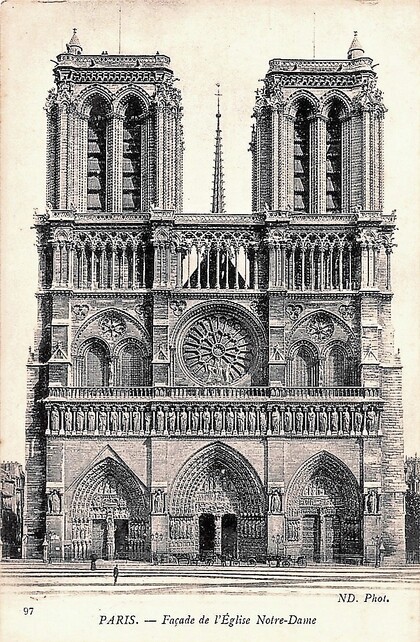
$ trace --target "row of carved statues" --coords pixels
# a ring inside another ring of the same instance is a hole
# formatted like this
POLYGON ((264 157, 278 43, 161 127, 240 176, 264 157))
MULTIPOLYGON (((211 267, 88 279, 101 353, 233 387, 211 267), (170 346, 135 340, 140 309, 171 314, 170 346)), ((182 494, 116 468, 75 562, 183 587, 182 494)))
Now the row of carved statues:
POLYGON ((46 434, 63 435, 209 435, 251 435, 256 434, 279 435, 291 434, 306 435, 370 435, 380 433, 380 410, 373 406, 284 406, 258 407, 253 405, 243 406, 159 406, 152 408, 145 406, 64 406, 53 405, 48 410, 48 422, 46 434))
MULTIPOLYGON (((372 488, 364 492, 363 499, 363 506, 365 514, 376 514, 380 513, 381 507, 381 494, 377 488, 372 488)), ((87 525, 91 519, 101 519, 105 515, 103 506, 100 510, 95 510, 95 506, 91 505, 89 513, 82 522, 73 521, 73 530, 77 528, 77 533, 73 532, 73 537, 77 539, 85 539, 86 535, 87 525)), ((271 488, 268 495, 267 509, 270 514, 280 514, 283 512, 284 500, 284 493, 282 488, 271 488)), ((157 489, 150 495, 150 506, 152 514, 165 514, 167 510, 167 505, 166 492, 162 489, 157 489)), ((60 491, 54 489, 47 494, 47 505, 49 514, 61 514, 62 510, 62 497, 60 491)), ((326 497, 325 490, 321 484, 312 483, 305 489, 304 497, 326 497)), ((140 529, 144 535, 146 526, 144 520, 140 522, 130 522, 130 537, 139 537, 140 529)), ((113 519, 129 519, 130 516, 126 510, 121 510, 117 507, 113 509, 113 519)), ((205 501, 198 512, 205 512, 206 508, 210 511, 209 505, 214 493, 209 493, 207 503, 205 501)))
MULTIPOLYGON (((171 540, 181 540, 179 539, 189 540, 194 537, 194 533, 197 529, 198 523, 193 517, 171 517, 169 524, 169 532, 171 540)), ((261 538, 265 536, 266 528, 265 518, 261 516, 253 516, 255 517, 239 518, 237 526, 237 532, 240 537, 251 538, 261 538)), ((216 539, 220 532, 216 526, 216 539)), ((215 517, 215 525, 216 523, 217 517, 215 517)), ((221 521, 221 516, 218 517, 221 521)))

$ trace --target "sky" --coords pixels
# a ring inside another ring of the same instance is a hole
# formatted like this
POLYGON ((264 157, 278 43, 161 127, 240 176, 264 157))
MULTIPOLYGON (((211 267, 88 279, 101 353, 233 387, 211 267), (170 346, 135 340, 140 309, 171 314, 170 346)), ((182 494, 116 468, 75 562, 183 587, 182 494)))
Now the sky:
POLYGON ((251 157, 248 151, 255 94, 272 58, 313 58, 314 30, 316 58, 345 58, 355 29, 367 55, 374 59, 387 110, 385 125, 385 211, 398 210, 396 242, 393 258, 395 348, 400 350, 403 367, 403 392, 406 454, 420 453, 419 404, 420 354, 418 337, 420 302, 419 287, 420 278, 419 173, 419 87, 416 63, 419 56, 420 10, 415 0, 313 0, 200 1, 196 0, 138 0, 134 2, 84 2, 3 2, 2 7, 1 71, 2 79, 1 147, 1 346, 1 459, 24 462, 24 424, 26 389, 26 361, 36 322, 37 257, 32 219, 34 207, 41 211, 45 206, 45 100, 52 83, 53 60, 65 47, 75 26, 85 54, 119 53, 119 11, 121 7, 121 54, 169 54, 183 96, 185 148, 184 161, 184 211, 206 212, 210 209, 216 109, 216 83, 220 83, 226 207, 228 212, 251 211, 251 157))

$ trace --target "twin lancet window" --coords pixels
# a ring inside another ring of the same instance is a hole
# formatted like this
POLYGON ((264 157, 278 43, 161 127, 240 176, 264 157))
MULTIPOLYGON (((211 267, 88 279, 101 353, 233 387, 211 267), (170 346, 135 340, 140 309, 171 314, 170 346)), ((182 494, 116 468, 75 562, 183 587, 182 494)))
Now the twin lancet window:
POLYGON ((122 122, 122 150, 116 136, 111 133, 111 122, 108 106, 104 100, 98 97, 92 101, 88 122, 87 149, 87 211, 104 211, 112 209, 107 202, 107 186, 108 180, 117 184, 122 191, 122 210, 131 211, 141 211, 142 150, 142 129, 143 109, 139 101, 133 98, 127 102, 122 122), (114 168, 110 167, 112 163, 111 157, 114 158, 114 168))
MULTIPOLYGON (((314 117, 312 105, 308 101, 302 100, 297 110, 294 125, 294 211, 299 212, 309 212, 315 210, 311 205, 311 200, 314 196, 315 190, 320 188, 314 184, 313 176, 323 171, 322 167, 318 168, 318 172, 314 171, 313 165, 320 162, 320 155, 316 154, 315 144, 320 144, 313 131, 314 125, 314 117)), ((325 143, 326 147, 325 162, 325 203, 327 212, 341 211, 342 207, 341 189, 342 175, 342 127, 341 118, 342 110, 339 101, 334 101, 331 105, 327 115, 325 129, 325 143)))

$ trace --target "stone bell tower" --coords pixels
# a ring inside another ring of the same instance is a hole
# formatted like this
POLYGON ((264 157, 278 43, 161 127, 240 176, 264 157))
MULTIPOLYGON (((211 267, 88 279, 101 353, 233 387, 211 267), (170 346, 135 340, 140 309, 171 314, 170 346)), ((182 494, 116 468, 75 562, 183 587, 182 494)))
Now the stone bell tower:
POLYGON ((57 87, 50 92, 46 107, 48 118, 47 185, 47 202, 52 209, 100 212, 148 211, 151 207, 180 210, 182 205, 182 134, 179 92, 173 85, 173 73, 169 67, 170 59, 158 53, 153 56, 136 56, 110 55, 106 52, 95 56, 84 55, 75 30, 66 52, 58 56, 54 73, 57 87))
MULTIPOLYGON (((269 328, 271 351, 279 357, 270 361, 270 379, 283 385, 326 386, 360 386, 362 405, 354 404, 352 412, 364 414, 359 446, 363 452, 360 488, 365 499, 363 526, 365 553, 373 546, 382 546, 395 560, 404 561, 404 501, 401 366, 394 349, 391 319, 391 263, 396 214, 383 211, 384 156, 383 147, 385 109, 373 62, 365 53, 355 32, 346 60, 271 60, 262 87, 256 93, 252 139, 252 202, 254 211, 266 210, 269 253, 269 328), (379 420, 377 436, 370 440, 363 431, 371 423, 375 412, 379 420), (299 329, 299 319, 305 319, 310 310, 315 315, 305 328, 299 329), (344 321, 346 329, 339 339, 337 329, 344 321)), ((335 411, 328 402, 325 406, 327 414, 335 411)))
MULTIPOLYGON (((47 205, 45 213, 35 219, 39 256, 38 327, 28 365, 27 458, 28 478, 26 528, 26 555, 37 557, 48 546, 55 556, 86 556, 92 536, 91 524, 83 521, 83 509, 71 507, 73 488, 67 497, 65 488, 72 484, 75 456, 72 450, 73 442, 63 439, 77 425, 81 437, 96 422, 103 421, 104 413, 123 413, 122 406, 74 404, 74 398, 82 399, 85 393, 71 393, 71 386, 94 390, 101 386, 128 386, 149 385, 151 375, 151 324, 145 292, 153 282, 153 250, 151 246, 149 222, 152 210, 178 212, 182 207, 182 164, 183 144, 180 93, 175 87, 169 58, 164 55, 112 55, 105 51, 98 55, 85 55, 75 29, 66 51, 57 56, 54 70, 55 86, 49 93, 45 109, 47 114, 47 205)), ((144 548, 146 538, 142 512, 148 510, 148 499, 140 498, 142 503, 130 528, 144 548)), ((106 476, 118 465, 116 455, 104 459, 102 474, 106 476)), ((116 511, 108 507, 102 517, 114 529, 116 511)), ((109 536, 103 547, 112 553, 116 542, 109 536)), ((115 484, 105 484, 102 488, 115 490, 115 484)), ((85 469, 90 458, 80 458, 85 469)), ((136 487, 131 479, 127 487, 136 487)))

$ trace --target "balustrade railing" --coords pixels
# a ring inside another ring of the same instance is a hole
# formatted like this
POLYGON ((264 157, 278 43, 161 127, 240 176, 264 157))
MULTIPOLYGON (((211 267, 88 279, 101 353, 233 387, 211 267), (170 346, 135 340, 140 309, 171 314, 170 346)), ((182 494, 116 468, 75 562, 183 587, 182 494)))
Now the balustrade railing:
POLYGON ((278 398, 283 399, 304 400, 351 399, 380 399, 380 389, 367 387, 307 387, 297 388, 254 386, 246 388, 222 386, 188 387, 178 386, 118 387, 101 387, 97 388, 53 386, 49 388, 49 399, 78 400, 86 400, 99 401, 103 400, 168 399, 213 399, 217 400, 266 399, 278 398))

